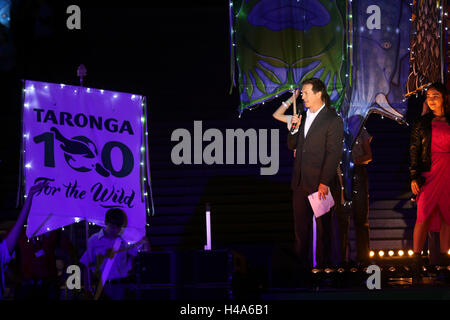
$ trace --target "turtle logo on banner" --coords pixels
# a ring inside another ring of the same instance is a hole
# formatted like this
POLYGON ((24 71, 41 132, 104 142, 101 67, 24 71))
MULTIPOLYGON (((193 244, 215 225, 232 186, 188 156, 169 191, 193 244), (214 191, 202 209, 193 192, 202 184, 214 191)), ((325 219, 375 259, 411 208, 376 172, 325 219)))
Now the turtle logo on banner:
MULTIPOLYGON (((116 176, 125 176, 131 173, 134 165, 133 160, 133 155, 127 146, 119 142, 111 143, 111 142, 107 144, 107 150, 111 151, 114 146, 121 150, 123 157, 123 162, 122 169, 117 172, 112 167, 112 162, 106 158, 100 160, 104 160, 110 168, 109 170, 104 168, 106 167, 97 160, 98 154, 97 148, 94 142, 85 136, 76 136, 69 139, 63 136, 57 128, 53 127, 49 130, 52 131, 33 138, 36 143, 43 141, 50 143, 54 143, 53 137, 61 143, 60 148, 64 154, 64 158, 68 166, 74 170, 80 172, 87 172, 94 170, 104 177, 109 177, 111 172, 116 176)), ((54 166, 53 161, 51 166, 54 166)))

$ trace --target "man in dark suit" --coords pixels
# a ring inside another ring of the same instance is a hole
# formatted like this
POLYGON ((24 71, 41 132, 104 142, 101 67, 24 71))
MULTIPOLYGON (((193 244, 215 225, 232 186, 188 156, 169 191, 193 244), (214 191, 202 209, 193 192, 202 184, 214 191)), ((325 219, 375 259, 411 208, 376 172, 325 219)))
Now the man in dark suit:
MULTIPOLYGON (((288 134, 288 147, 296 152, 294 163, 291 185, 293 192, 293 202, 295 237, 295 249, 300 263, 300 267, 306 271, 311 268, 312 223, 313 212, 307 196, 318 191, 321 200, 330 195, 330 187, 335 183, 337 176, 337 168, 341 157, 344 134, 343 127, 343 122, 334 109, 330 109, 330 100, 324 84, 320 79, 313 78, 303 82, 301 91, 304 104, 308 110, 298 117, 294 115, 291 122, 295 128, 299 122, 299 127, 288 134)), ((316 219, 317 231, 317 262, 319 267, 329 266, 331 262, 331 213, 329 212, 316 219)))

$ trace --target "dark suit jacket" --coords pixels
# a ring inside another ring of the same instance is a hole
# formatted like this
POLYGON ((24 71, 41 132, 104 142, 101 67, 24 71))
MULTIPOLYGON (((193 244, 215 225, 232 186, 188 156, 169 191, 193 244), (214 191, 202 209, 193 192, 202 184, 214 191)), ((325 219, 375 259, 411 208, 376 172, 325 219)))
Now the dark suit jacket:
POLYGON ((306 116, 303 116, 298 132, 293 135, 288 133, 288 147, 293 150, 296 149, 296 156, 294 163, 291 185, 292 189, 302 187, 305 192, 309 194, 316 192, 320 183, 331 187, 333 182, 337 175, 337 168, 342 155, 342 150, 344 134, 342 118, 338 116, 335 110, 324 107, 316 117, 308 131, 306 138, 304 136, 304 128, 306 116))

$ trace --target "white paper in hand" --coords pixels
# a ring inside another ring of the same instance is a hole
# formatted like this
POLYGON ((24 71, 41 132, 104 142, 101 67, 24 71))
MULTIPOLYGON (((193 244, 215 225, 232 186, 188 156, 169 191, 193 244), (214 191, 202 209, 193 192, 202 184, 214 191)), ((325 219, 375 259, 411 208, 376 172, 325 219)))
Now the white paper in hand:
POLYGON ((309 195, 308 198, 314 213, 314 217, 318 218, 326 213, 330 211, 330 210, 334 205, 335 203, 330 191, 331 190, 327 190, 329 191, 327 195, 325 196, 325 200, 321 199, 319 199, 319 193, 317 192, 314 193, 309 195))

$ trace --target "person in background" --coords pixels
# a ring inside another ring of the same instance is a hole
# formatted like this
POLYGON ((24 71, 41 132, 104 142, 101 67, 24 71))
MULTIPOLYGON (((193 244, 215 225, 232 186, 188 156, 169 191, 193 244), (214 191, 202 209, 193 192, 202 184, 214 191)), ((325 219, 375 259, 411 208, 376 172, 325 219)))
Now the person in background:
POLYGON ((350 221, 350 216, 353 216, 356 235, 357 261, 359 265, 364 266, 368 263, 370 243, 369 230, 369 196, 368 175, 366 165, 372 161, 372 153, 370 144, 372 140, 372 136, 367 131, 364 126, 359 133, 352 149, 352 154, 354 165, 352 183, 352 202, 350 214, 349 216, 341 205, 338 209, 338 219, 341 248, 341 260, 344 265, 348 263, 348 237, 350 221))
POLYGON ((30 239, 26 238, 25 229, 24 227, 18 240, 17 257, 19 261, 20 268, 21 282, 15 293, 15 299, 20 300, 32 299, 37 300, 60 300, 60 282, 56 265, 58 260, 64 261, 66 266, 71 264, 74 260, 74 250, 72 245, 61 230, 55 230, 30 239))
MULTIPOLYGON (((440 254, 440 239, 439 232, 429 230, 428 235, 428 239, 427 241, 428 249, 430 252, 430 264, 433 265, 439 265, 441 261, 440 254)), ((430 112, 431 112, 426 100, 427 99, 425 99, 422 105, 422 109, 421 116, 422 116, 430 112)), ((415 194, 412 199, 415 204, 416 198, 415 194)))
MULTIPOLYGON (((283 101, 282 103, 273 114, 273 117, 277 120, 287 124, 287 128, 290 132, 291 128, 291 125, 292 115, 287 115, 285 114, 286 112, 293 103, 294 98, 291 96, 287 101, 283 101)), ((301 90, 297 89, 296 88, 295 94, 295 98, 296 100, 299 95, 301 90)), ((293 150, 294 155, 294 159, 296 154, 296 150, 293 150)), ((301 114, 298 121, 301 122, 301 116, 302 118, 301 114)), ((301 105, 297 107, 303 108, 303 106, 301 105)))
MULTIPOLYGON (((112 208, 107 211, 105 215, 105 227, 98 232, 94 234, 88 239, 87 250, 83 255, 80 260, 89 270, 84 274, 91 272, 93 276, 93 280, 97 286, 94 299, 103 299, 120 300, 129 298, 127 288, 134 280, 130 272, 133 267, 133 260, 136 256, 139 250, 138 245, 144 251, 150 251, 150 245, 146 236, 139 242, 130 246, 120 235, 126 219, 125 213, 122 209, 116 208, 112 208)), ((89 290, 89 285, 86 277, 85 280, 85 288, 89 290)))
POLYGON ((440 232, 441 264, 448 265, 448 258, 447 253, 450 247, 450 112, 446 87, 440 83, 434 83, 426 90, 426 102, 431 112, 424 114, 414 125, 411 132, 410 151, 410 165, 409 169, 411 182, 411 190, 416 197, 417 205, 417 217, 413 235, 414 265, 414 281, 419 283, 422 264, 422 259, 421 255, 428 231, 440 232))
POLYGON ((2 299, 4 288, 5 279, 4 278, 4 272, 8 263, 12 258, 14 254, 14 248, 17 242, 20 233, 24 225, 29 213, 31 209, 33 197, 37 193, 49 183, 42 182, 32 186, 29 190, 24 204, 19 214, 19 216, 15 224, 8 234, 4 239, 0 241, 0 275, 1 279, 0 288, 0 300, 2 299))
MULTIPOLYGON (((288 130, 291 130, 291 125, 292 115, 287 115, 285 114, 286 112, 290 107, 293 103, 293 99, 292 95, 288 100, 282 102, 282 103, 273 114, 273 117, 277 120, 286 123, 287 125, 288 130)), ((301 90, 297 89, 296 88, 295 94, 295 98, 296 100, 299 95, 301 90)), ((298 108, 303 108, 303 106, 299 104, 298 108)), ((301 118, 300 116, 300 120, 301 122, 301 118)))

